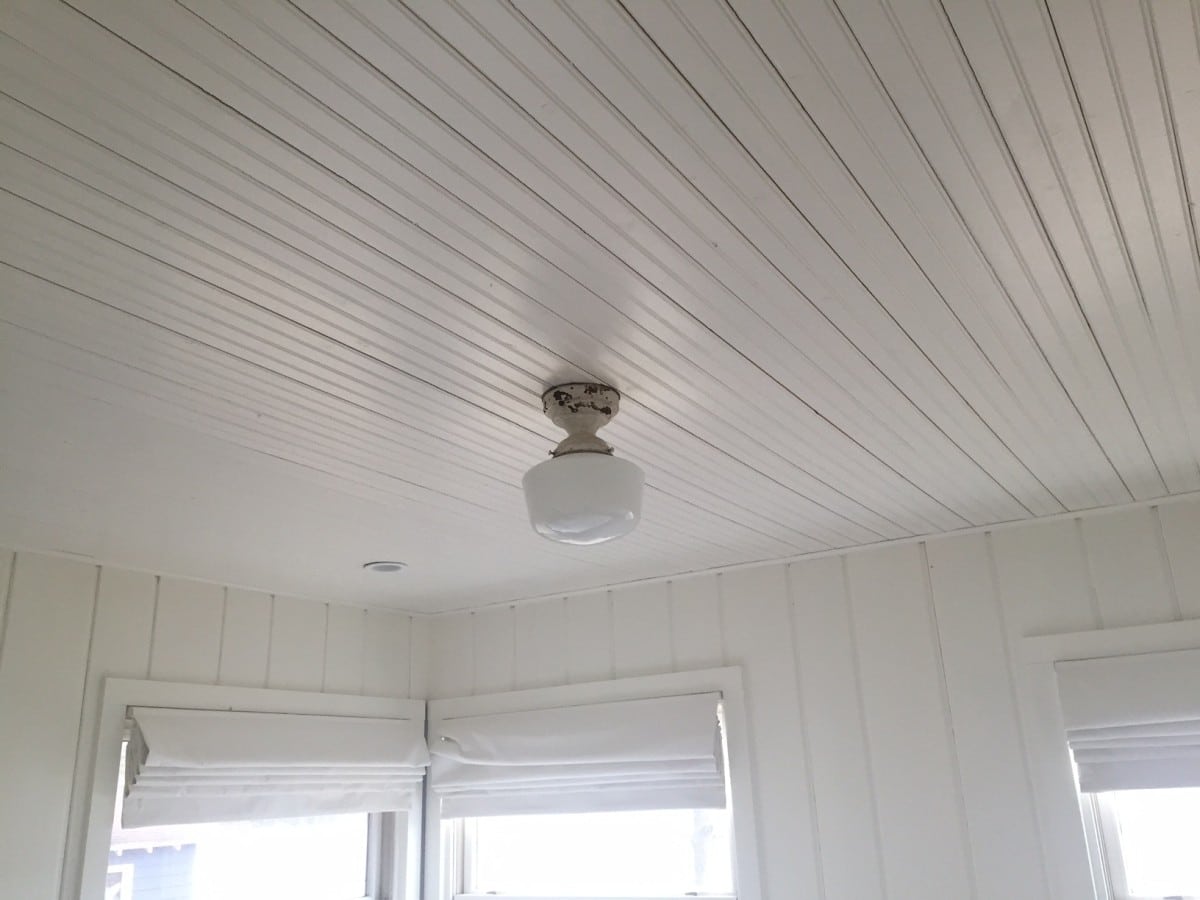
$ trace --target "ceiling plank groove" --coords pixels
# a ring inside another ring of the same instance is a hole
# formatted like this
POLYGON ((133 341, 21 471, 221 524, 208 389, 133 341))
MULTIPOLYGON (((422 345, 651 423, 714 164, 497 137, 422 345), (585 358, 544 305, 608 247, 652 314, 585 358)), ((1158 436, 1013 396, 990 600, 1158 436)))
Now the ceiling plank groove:
MULTIPOLYGON (((806 491, 810 493, 817 492, 820 501, 836 509, 845 507, 845 497, 840 497, 837 492, 831 491, 819 482, 814 483, 810 480, 806 491)), ((887 519, 876 517, 872 527, 886 530, 895 528, 887 519)), ((712 345, 699 349, 697 355, 701 357, 712 352, 712 345)), ((913 526, 919 529, 930 527, 928 523, 920 523, 913 526)), ((787 482, 787 476, 775 475, 782 481, 787 482)), ((745 428, 742 433, 753 434, 752 430, 745 428)), ((677 382, 672 388, 677 391, 681 388, 677 382)), ((864 512, 857 512, 858 517, 868 513, 864 512)), ((742 399, 740 403, 744 404, 748 400, 742 399)), ((791 478, 796 477, 793 472, 791 478)), ((56 36, 56 41, 61 39, 56 36)))
POLYGON ((116 562, 301 595, 333 595, 416 610, 458 607, 1200 490, 1200 246, 1195 200, 1200 169, 1200 14, 1191 3, 1107 0, 799 0, 787 4, 718 0, 570 0, 477 5, 448 0, 178 0, 15 0, 0 7, 0 406, 9 440, 0 452, 0 543, 74 549, 116 562), (589 550, 551 545, 527 530, 519 479, 558 439, 537 401, 547 385, 574 379, 610 381, 623 392, 622 414, 604 434, 647 473, 645 518, 635 537, 589 550), (405 580, 386 583, 358 571, 359 556, 407 556, 405 580))

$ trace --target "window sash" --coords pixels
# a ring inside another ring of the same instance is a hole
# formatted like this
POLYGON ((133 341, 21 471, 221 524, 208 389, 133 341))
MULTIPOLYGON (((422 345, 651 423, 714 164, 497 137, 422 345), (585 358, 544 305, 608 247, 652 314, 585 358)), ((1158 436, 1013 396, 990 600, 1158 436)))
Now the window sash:
MULTIPOLYGON (((205 709, 316 716, 349 716, 424 720, 425 701, 396 698, 224 686, 173 683, 108 677, 104 682, 90 796, 81 843, 67 847, 68 857, 75 857, 78 875, 63 886, 63 896, 76 896, 83 900, 103 900, 126 714, 130 707, 205 709)), ((417 790, 412 811, 407 816, 385 815, 380 818, 380 875, 376 885, 379 898, 419 897, 421 823, 424 815, 423 792, 417 790)))
MULTIPOLYGON (((760 872, 757 857, 757 828, 752 804, 753 787, 741 670, 737 667, 720 668, 644 676, 429 701, 428 711, 428 732, 435 735, 440 722, 447 719, 578 705, 710 692, 721 693, 725 720, 723 729, 726 785, 733 827, 733 871, 736 896, 740 900, 761 900, 760 872)), ((470 892, 464 877, 464 855, 460 832, 463 820, 444 817, 436 795, 429 790, 425 806, 426 824, 424 831, 424 894, 425 900, 449 900, 485 896, 470 892)))

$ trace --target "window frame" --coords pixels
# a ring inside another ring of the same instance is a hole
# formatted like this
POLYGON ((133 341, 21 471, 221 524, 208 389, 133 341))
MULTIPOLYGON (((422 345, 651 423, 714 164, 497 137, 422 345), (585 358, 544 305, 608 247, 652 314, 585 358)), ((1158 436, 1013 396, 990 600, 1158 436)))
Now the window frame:
MULTIPOLYGON (((457 885, 463 888, 473 885, 472 868, 472 843, 470 833, 474 819, 456 819, 453 826, 455 846, 453 851, 455 855, 457 885)), ((662 894, 613 897, 606 895, 571 895, 561 900, 740 900, 736 893, 674 894, 662 894)), ((453 894, 454 900, 551 900, 545 895, 505 894, 489 893, 462 889, 453 894)))
MULTIPOLYGON (((80 900, 103 900, 112 822, 116 807, 118 768, 129 708, 134 706, 356 717, 392 718, 425 721, 425 701, 395 698, 108 678, 104 682, 86 827, 83 837, 80 900)), ((368 825, 367 900, 415 900, 419 897, 421 832, 423 792, 417 790, 414 806, 405 816, 398 813, 372 814, 368 825)))
MULTIPOLYGON (((760 874, 746 710, 740 667, 725 667, 447 699, 429 701, 427 709, 428 731, 433 734, 443 720, 459 717, 708 692, 721 692, 725 727, 726 767, 732 802, 734 895, 712 895, 711 900, 761 900, 760 874)), ((426 779, 424 886, 424 900, 497 900, 498 895, 469 894, 463 891, 466 861, 462 819, 442 819, 439 800, 426 779)), ((630 898, 585 897, 569 900, 692 900, 687 897, 646 897, 630 898)), ((503 894, 503 900, 547 900, 503 894)))
MULTIPOLYGON (((1104 889, 1107 900, 1168 900, 1176 895, 1167 896, 1134 894, 1129 889, 1121 843, 1120 827, 1116 811, 1104 793, 1088 793, 1082 795, 1084 802, 1085 829, 1097 882, 1104 889)), ((1196 900, 1192 895, 1184 895, 1180 900, 1196 900)))
POLYGON ((1067 876, 1059 875, 1052 884, 1065 890, 1064 883, 1075 884, 1083 874, 1089 880, 1095 900, 1159 900, 1128 895, 1119 848, 1119 835, 1113 814, 1108 811, 1108 826, 1096 794, 1081 792, 1067 739, 1055 665, 1061 662, 1200 649, 1200 619, 1194 619, 1084 631, 1052 633, 1022 637, 1018 645, 1019 670, 1030 711, 1027 738, 1045 757, 1041 779, 1042 796, 1058 793, 1065 775, 1075 799, 1078 831, 1060 827, 1043 834, 1047 858, 1059 860, 1067 876))

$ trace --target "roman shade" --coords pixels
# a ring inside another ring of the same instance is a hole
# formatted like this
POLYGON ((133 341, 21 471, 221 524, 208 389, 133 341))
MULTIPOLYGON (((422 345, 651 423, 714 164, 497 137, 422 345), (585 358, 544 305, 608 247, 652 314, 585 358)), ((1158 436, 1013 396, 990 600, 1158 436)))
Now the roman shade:
POLYGON ((422 720, 150 708, 131 708, 132 725, 126 753, 122 826, 128 827, 408 809, 429 764, 422 720))
POLYGON ((1200 787, 1200 649, 1060 662, 1055 665, 1067 737, 1078 771, 1080 790, 1086 792, 1160 788, 1200 787))
POLYGON ((700 694, 601 703, 454 718, 438 722, 430 739, 432 758, 429 784, 440 800, 443 817, 681 808, 722 808, 726 803, 724 761, 718 715, 720 694, 700 694))

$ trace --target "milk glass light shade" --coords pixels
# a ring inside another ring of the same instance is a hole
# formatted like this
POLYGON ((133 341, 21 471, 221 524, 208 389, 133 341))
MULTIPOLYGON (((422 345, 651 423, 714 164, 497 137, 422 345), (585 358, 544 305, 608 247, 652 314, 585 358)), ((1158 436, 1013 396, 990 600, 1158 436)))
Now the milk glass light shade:
POLYGON ((568 434, 552 452, 552 458, 535 466, 526 473, 523 483, 531 524, 537 533, 557 542, 581 545, 599 544, 632 532, 640 520, 643 473, 635 464, 613 456, 613 448, 595 433, 618 413, 620 394, 611 386, 594 383, 568 383, 549 388, 542 396, 543 412, 568 434))
POLYGON ((551 458, 533 467, 524 476, 523 483, 531 524, 538 534, 557 542, 581 545, 597 544, 618 538, 634 530, 640 518, 644 477, 641 469, 631 462, 600 452, 576 452, 551 458))

